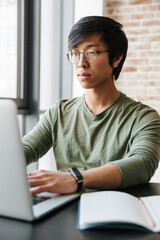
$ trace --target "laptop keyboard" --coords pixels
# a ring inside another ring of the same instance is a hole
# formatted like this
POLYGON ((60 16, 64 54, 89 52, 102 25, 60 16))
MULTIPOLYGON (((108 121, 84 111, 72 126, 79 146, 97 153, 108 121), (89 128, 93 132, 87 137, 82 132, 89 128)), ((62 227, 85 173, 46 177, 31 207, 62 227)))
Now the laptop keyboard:
POLYGON ((39 204, 40 203, 46 200, 50 199, 50 197, 48 197, 33 195, 35 196, 32 196, 33 205, 39 204))

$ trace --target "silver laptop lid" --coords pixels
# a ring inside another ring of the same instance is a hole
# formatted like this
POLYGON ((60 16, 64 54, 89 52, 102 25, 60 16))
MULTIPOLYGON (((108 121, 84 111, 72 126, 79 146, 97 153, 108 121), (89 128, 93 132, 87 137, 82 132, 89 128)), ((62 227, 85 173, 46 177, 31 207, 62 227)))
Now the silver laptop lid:
POLYGON ((29 187, 26 174, 26 162, 24 154, 22 148, 17 119, 17 108, 16 103, 12 100, 6 100, 0 99, 0 115, 1 113, 0 120, 0 196, 1 194, 0 201, 0 215, 12 217, 27 220, 32 220, 33 218, 32 207, 32 203, 31 196, 29 191, 29 187))

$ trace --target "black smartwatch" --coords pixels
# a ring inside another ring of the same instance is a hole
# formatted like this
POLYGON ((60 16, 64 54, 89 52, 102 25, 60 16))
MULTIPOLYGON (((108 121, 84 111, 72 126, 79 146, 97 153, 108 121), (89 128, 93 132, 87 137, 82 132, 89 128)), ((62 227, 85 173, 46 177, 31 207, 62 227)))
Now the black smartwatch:
POLYGON ((77 192, 78 192, 82 190, 83 180, 83 176, 82 175, 77 168, 69 168, 69 171, 75 179, 77 183, 77 192))

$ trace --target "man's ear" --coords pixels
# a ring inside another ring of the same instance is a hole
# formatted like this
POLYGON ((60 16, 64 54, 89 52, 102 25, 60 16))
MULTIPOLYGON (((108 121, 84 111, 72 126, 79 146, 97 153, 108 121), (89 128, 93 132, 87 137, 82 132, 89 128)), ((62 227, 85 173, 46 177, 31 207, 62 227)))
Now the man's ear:
POLYGON ((117 68, 119 64, 123 57, 124 56, 120 56, 119 59, 116 60, 116 58, 113 62, 113 68, 117 68))

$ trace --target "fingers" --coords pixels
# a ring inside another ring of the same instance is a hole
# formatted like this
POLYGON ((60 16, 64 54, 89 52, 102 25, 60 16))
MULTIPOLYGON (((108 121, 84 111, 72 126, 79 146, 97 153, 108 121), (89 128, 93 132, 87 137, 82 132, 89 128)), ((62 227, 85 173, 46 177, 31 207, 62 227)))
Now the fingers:
POLYGON ((39 179, 39 185, 42 181, 42 184, 44 181, 44 183, 52 176, 53 179, 53 172, 41 170, 37 171, 31 172, 28 173, 28 178, 29 182, 33 182, 34 184, 34 181, 37 181, 37 184, 39 179))
POLYGON ((41 186, 47 184, 50 178, 50 174, 51 175, 47 170, 47 172, 45 171, 39 170, 41 171, 37 171, 29 173, 28 174, 28 180, 31 187, 41 186))
POLYGON ((49 174, 50 172, 51 171, 39 170, 35 170, 37 171, 30 172, 27 174, 29 178, 30 177, 40 177, 45 174, 49 174))
POLYGON ((35 189, 31 189, 31 194, 34 195, 44 192, 49 192, 46 186, 42 185, 44 186, 40 186, 33 188, 35 189))
POLYGON ((35 187, 44 185, 46 182, 44 179, 40 180, 36 180, 32 179, 34 180, 30 179, 29 180, 30 187, 35 187))
MULTIPOLYGON (((51 182, 56 178, 54 174, 54 172, 42 170, 37 170, 39 171, 29 172, 28 175, 28 179, 30 187, 35 189, 33 189, 31 190, 31 194, 34 195, 43 192, 51 192, 51 186, 54 190, 54 182, 51 182)), ((53 190, 52 191, 53 193, 53 190)))

